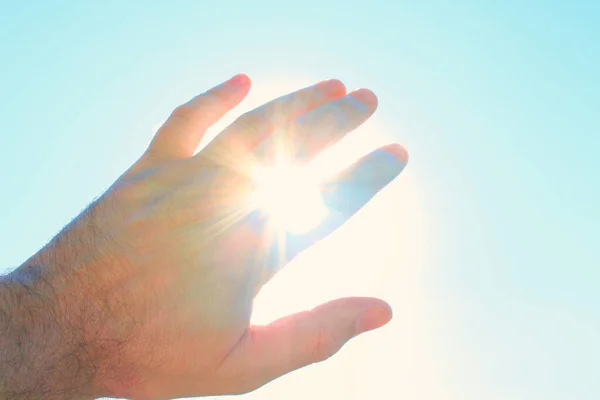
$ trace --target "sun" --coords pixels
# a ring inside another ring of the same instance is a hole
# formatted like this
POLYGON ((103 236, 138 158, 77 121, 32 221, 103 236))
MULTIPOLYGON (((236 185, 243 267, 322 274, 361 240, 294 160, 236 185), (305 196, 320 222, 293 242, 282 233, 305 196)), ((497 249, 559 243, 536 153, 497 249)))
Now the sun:
POLYGON ((260 210, 269 218, 269 222, 278 230, 296 234, 305 233, 318 226, 321 221, 327 216, 328 210, 323 201, 318 178, 309 167, 295 165, 286 161, 281 161, 269 167, 259 167, 253 175, 255 189, 251 197, 251 201, 254 207, 260 210))

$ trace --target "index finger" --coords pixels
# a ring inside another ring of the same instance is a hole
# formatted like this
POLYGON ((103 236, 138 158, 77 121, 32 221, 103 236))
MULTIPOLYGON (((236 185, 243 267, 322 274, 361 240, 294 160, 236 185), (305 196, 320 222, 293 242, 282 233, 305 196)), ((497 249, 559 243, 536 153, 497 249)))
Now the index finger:
POLYGON ((186 158, 192 156, 201 140, 205 131, 245 98, 250 88, 250 80, 245 74, 239 74, 231 79, 195 97, 186 103, 176 108, 168 119, 155 135, 147 150, 147 154, 151 154, 155 157, 182 157, 186 158))

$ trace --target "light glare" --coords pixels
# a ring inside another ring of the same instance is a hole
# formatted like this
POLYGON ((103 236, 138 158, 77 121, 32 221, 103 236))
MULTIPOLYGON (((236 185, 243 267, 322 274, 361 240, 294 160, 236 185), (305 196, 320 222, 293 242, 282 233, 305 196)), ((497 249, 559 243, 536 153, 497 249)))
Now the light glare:
POLYGON ((293 233, 304 233, 316 227, 327 214, 328 210, 323 202, 317 179, 310 173, 308 169, 285 163, 281 163, 271 167, 259 169, 255 175, 256 188, 253 194, 253 201, 256 207, 266 214, 277 229, 293 233))

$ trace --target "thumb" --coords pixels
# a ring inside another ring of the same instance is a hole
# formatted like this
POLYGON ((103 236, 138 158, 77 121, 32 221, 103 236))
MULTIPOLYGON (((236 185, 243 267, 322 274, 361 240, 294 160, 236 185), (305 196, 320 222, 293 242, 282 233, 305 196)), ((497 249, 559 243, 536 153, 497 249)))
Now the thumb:
POLYGON ((392 317, 391 307, 382 300, 371 298, 343 298, 326 303, 312 310, 291 315, 265 326, 256 326, 251 328, 250 340, 245 341, 236 356, 238 365, 236 369, 243 372, 253 382, 247 382, 251 387, 257 388, 282 375, 310 364, 323 361, 334 355, 344 344, 361 333, 384 326, 392 317))

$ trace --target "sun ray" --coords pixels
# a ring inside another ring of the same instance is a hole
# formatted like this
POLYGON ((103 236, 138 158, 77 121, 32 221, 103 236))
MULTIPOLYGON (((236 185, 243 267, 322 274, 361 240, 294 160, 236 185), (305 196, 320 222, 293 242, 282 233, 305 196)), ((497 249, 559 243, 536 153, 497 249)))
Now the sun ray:
POLYGON ((286 160, 278 160, 274 165, 258 169, 255 173, 256 188, 252 195, 251 202, 266 215, 278 229, 292 233, 304 233, 316 227, 329 212, 323 202, 317 179, 308 168, 295 165, 286 160))

